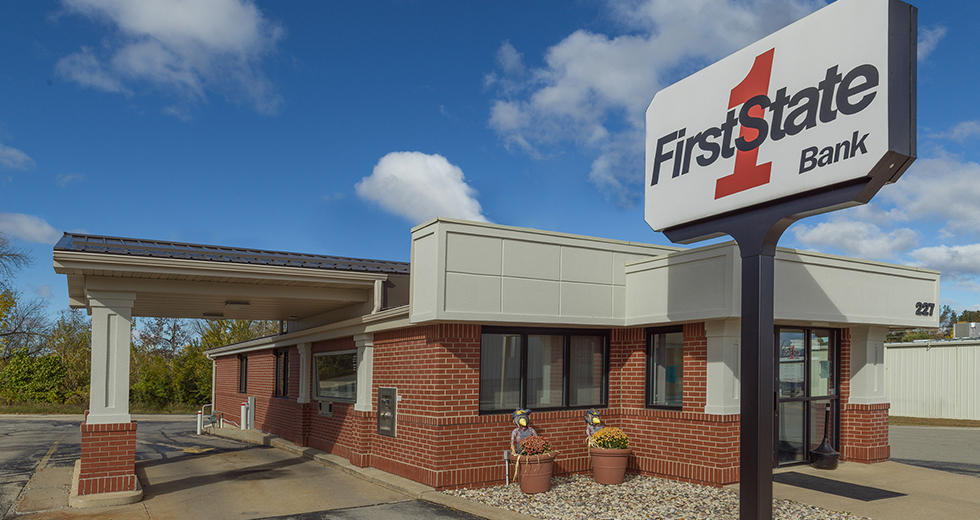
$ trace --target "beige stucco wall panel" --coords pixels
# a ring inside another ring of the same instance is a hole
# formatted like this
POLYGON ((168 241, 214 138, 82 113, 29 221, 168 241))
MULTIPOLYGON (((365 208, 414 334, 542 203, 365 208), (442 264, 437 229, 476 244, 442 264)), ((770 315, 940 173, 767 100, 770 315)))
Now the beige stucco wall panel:
POLYGON ((494 237, 479 236, 463 233, 446 233, 446 248, 453 253, 446 256, 446 270, 450 272, 489 275, 500 275, 502 263, 502 240, 494 237))
POLYGON ((461 273, 446 273, 446 282, 444 306, 446 312, 467 313, 499 314, 501 310, 501 278, 499 277, 465 274, 461 273))
POLYGON ((439 236, 430 229, 425 232, 413 235, 411 257, 410 294, 410 308, 419 309, 419 319, 434 319, 437 299, 443 281, 438 276, 439 267, 438 254, 439 249, 438 242, 439 236))
POLYGON ((561 286, 561 314, 568 317, 599 318, 613 318, 613 287, 610 285, 590 284, 563 282, 561 286))
POLYGON ((613 280, 613 252, 588 248, 562 247, 561 264, 561 277, 562 281, 580 282, 610 285, 613 280))
POLYGON ((503 258, 502 275, 506 277, 528 278, 540 280, 560 281, 561 277, 562 248, 558 245, 520 240, 507 240, 502 242, 503 258))
POLYGON ((735 251, 732 246, 723 245, 704 248, 632 263, 626 266, 626 325, 657 324, 705 319, 733 317, 737 315, 737 278, 734 273, 735 251))
POLYGON ((536 315, 559 316, 561 312, 560 300, 561 292, 561 284, 556 281, 521 278, 505 278, 501 279, 502 288, 501 301, 501 309, 503 314, 514 315, 536 315))
POLYGON ((446 219, 437 219, 413 229, 413 297, 410 320, 415 323, 439 320, 450 321, 460 320, 492 323, 545 324, 591 326, 615 326, 624 323, 625 263, 629 260, 647 258, 678 250, 672 247, 655 246, 536 230, 446 219), (435 244, 439 250, 432 256, 419 255, 420 241, 426 247, 435 244), (421 277, 435 272, 435 283, 421 277))
POLYGON ((796 250, 781 250, 777 252, 775 268, 775 316, 777 320, 917 327, 938 327, 939 312, 934 312, 934 316, 917 316, 915 303, 923 302, 939 303, 939 273, 936 271, 840 257, 796 250))
MULTIPOLYGON (((439 320, 539 325, 616 326, 648 326, 739 317, 741 262, 737 246, 731 242, 687 250, 478 223, 439 219, 413 229, 413 299, 410 317, 413 324, 439 320)), ((775 318, 778 323, 816 323, 826 326, 862 325, 879 326, 937 327, 939 315, 915 316, 915 302, 938 303, 939 273, 935 271, 788 249, 778 249, 775 264, 775 318)))

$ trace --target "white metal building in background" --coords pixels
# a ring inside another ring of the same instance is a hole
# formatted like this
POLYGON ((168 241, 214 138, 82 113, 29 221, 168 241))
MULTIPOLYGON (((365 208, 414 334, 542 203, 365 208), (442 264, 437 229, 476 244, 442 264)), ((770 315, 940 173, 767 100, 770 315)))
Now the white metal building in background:
POLYGON ((935 340, 885 344, 886 392, 887 399, 891 404, 890 415, 913 417, 980 420, 980 339, 962 338, 961 339, 935 340))

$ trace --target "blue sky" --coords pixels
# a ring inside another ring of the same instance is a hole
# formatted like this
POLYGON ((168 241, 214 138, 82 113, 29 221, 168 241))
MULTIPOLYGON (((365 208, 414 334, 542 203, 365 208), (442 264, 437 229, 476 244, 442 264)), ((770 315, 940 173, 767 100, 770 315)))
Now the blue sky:
MULTIPOLYGON (((826 4, 819 0, 747 0, 513 1, 479 2, 388 0, 357 2, 312 2, 68 0, 0 3, 0 229, 33 254, 36 263, 16 279, 24 295, 45 298, 52 313, 67 307, 67 282, 51 268, 51 250, 62 231, 408 261, 411 227, 437 215, 649 243, 670 243, 642 220, 643 113, 656 91, 826 4)), ((941 302, 959 310, 980 308, 980 97, 980 5, 976 1, 919 1, 918 160, 897 184, 884 188, 870 205, 799 221, 784 234, 780 245, 942 270, 941 302)))

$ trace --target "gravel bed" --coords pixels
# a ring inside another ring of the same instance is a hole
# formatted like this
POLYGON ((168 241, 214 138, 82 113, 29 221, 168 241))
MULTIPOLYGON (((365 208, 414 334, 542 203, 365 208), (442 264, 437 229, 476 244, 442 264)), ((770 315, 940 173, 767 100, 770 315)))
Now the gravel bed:
MULTIPOLYGON (((552 478, 552 486, 549 492, 529 495, 522 493, 517 483, 487 488, 450 490, 443 493, 478 501, 491 506, 504 508, 544 520, 589 519, 646 519, 677 520, 738 519, 738 494, 730 490, 651 477, 628 475, 623 484, 613 486, 597 485, 589 475, 572 475, 552 478)), ((810 506, 787 500, 773 500, 773 518, 780 520, 870 520, 866 518, 810 506)))

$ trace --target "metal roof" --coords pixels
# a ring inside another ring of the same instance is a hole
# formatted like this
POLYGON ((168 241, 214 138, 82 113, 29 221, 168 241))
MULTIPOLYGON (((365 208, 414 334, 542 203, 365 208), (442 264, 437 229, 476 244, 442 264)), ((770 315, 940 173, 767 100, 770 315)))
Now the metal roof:
POLYGON ((394 274, 409 274, 410 264, 405 262, 385 261, 253 249, 163 241, 92 235, 66 232, 54 248, 55 251, 66 251, 142 257, 181 259, 240 264, 278 266, 356 272, 394 274))

